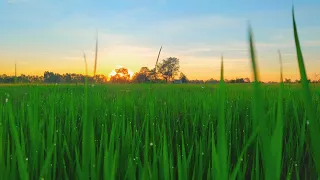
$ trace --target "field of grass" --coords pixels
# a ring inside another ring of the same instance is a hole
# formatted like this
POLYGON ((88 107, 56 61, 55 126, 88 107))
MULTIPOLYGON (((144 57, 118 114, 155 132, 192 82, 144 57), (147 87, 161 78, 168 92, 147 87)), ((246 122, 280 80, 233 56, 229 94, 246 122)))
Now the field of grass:
MULTIPOLYGON (((32 179, 80 179, 85 173, 93 179, 104 177, 108 179, 173 179, 212 179, 219 172, 223 173, 222 168, 226 168, 229 176, 235 168, 236 162, 240 162, 237 179, 244 179, 249 176, 255 179, 262 179, 267 169, 263 164, 262 148, 256 148, 257 139, 254 135, 252 104, 253 85, 248 84, 226 85, 225 108, 225 152, 222 152, 226 161, 223 165, 216 158, 214 151, 214 145, 219 151, 219 128, 218 124, 219 114, 219 90, 217 86, 185 85, 116 85, 88 87, 88 97, 87 110, 85 110, 85 96, 83 86, 18 86, 14 87, 4 86, 0 88, 0 161, 0 174, 5 179, 19 179, 20 175, 24 173, 32 179), (249 145, 241 157, 242 150, 249 145)), ((317 172, 310 147, 310 139, 308 134, 310 123, 306 115, 299 85, 284 86, 283 101, 283 148, 275 146, 282 156, 280 170, 282 177, 291 177, 295 179, 317 179, 317 172)), ((273 131, 276 123, 278 107, 279 85, 265 85, 263 92, 264 109, 266 113, 259 116, 260 121, 264 117, 268 124, 262 128, 269 132, 273 131)), ((317 106, 317 113, 320 114, 319 100, 320 96, 320 85, 313 89, 313 101, 317 106)))
POLYGON ((30 85, 0 86, 0 169, 1 179, 103 179, 107 180, 120 179, 177 179, 181 180, 192 179, 196 180, 201 179, 271 179, 319 179, 320 169, 320 146, 319 142, 320 132, 320 86, 308 83, 294 18, 293 16, 294 36, 301 79, 301 85, 286 85, 282 84, 266 85, 259 83, 258 67, 256 61, 252 33, 249 28, 249 46, 254 82, 250 84, 225 84, 223 80, 223 60, 221 64, 221 82, 217 85, 161 85, 157 84, 147 85, 61 85, 30 85))

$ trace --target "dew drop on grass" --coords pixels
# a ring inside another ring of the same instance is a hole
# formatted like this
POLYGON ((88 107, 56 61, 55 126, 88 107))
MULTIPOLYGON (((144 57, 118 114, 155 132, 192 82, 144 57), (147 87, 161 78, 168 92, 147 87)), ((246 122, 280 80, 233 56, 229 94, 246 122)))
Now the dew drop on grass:
POLYGON ((202 152, 202 157, 204 154, 204 152, 202 152))
POLYGON ((6 98, 5 100, 6 104, 8 102, 8 98, 6 98))
POLYGON ((309 125, 309 121, 307 119, 306 124, 309 125))
POLYGON ((26 158, 26 161, 28 161, 28 158, 26 158))
POLYGON ((155 145, 151 142, 150 145, 151 146, 155 145))

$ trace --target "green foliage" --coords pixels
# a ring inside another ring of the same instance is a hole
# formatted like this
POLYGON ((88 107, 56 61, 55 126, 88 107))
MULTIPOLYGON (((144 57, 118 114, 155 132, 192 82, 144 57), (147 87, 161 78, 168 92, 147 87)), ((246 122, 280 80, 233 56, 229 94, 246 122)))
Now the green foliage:
MULTIPOLYGON (((252 94, 255 90, 248 84, 207 85, 203 89, 201 85, 153 85, 150 91, 148 85, 103 85, 87 86, 87 96, 81 86, 68 85, 20 86, 0 86, 0 155, 1 161, 0 172, 4 179, 16 179, 28 175, 30 179, 77 179, 84 176, 84 172, 90 176, 120 179, 148 179, 152 176, 157 179, 185 177, 197 179, 225 177, 226 171, 229 178, 233 174, 236 179, 254 179, 258 175, 263 178, 266 168, 261 161, 256 161, 256 156, 260 156, 260 148, 256 151, 257 135, 261 133, 261 129, 272 132, 274 138, 278 136, 279 127, 283 126, 283 143, 282 151, 279 143, 268 143, 264 147, 282 155, 281 160, 281 166, 276 166, 282 180, 290 174, 294 179, 298 176, 302 179, 317 179, 318 174, 313 156, 314 152, 310 147, 314 141, 308 137, 312 122, 306 118, 306 108, 298 85, 283 86, 282 101, 279 100, 279 85, 261 85, 265 92, 262 96, 267 113, 264 115, 267 126, 258 125, 255 130, 252 125, 254 114, 251 103, 253 103, 252 94), (283 125, 277 123, 276 119, 281 119, 282 115, 283 125), (277 113, 281 108, 280 101, 283 105, 282 114, 277 113), (252 177, 251 172, 259 174, 252 177), (238 167, 237 173, 232 172, 238 167), (221 128, 224 123, 225 131, 221 128), (216 150, 212 153, 214 145, 216 150), (258 166, 259 171, 255 170, 258 166)), ((313 97, 320 97, 320 85, 310 90, 313 97)), ((267 156, 273 165, 278 162, 279 156, 270 156, 267 156)), ((313 98, 313 104, 319 104, 319 99, 313 98)), ((315 113, 320 114, 318 107, 315 113)), ((269 139, 278 142, 277 138, 269 139)))

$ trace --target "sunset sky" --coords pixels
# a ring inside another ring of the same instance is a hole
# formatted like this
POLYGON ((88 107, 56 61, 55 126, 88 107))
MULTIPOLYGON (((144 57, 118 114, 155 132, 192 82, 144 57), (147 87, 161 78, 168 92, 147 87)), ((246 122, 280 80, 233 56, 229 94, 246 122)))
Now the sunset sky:
POLYGON ((45 70, 61 73, 69 72, 84 73, 83 51, 87 54, 90 73, 92 75, 96 32, 98 28, 99 36, 99 52, 97 73, 107 75, 118 65, 126 67, 133 71, 138 71, 143 65, 153 69, 159 48, 163 44, 163 51, 159 60, 172 56, 180 59, 181 71, 185 73, 189 79, 200 79, 219 78, 220 55, 223 54, 225 58, 225 75, 228 79, 238 77, 251 77, 251 69, 248 51, 247 25, 250 20, 253 30, 257 50, 258 64, 262 81, 279 81, 279 66, 277 50, 280 49, 283 55, 284 78, 299 79, 293 36, 291 10, 293 1, 295 6, 298 30, 309 78, 313 78, 315 73, 320 73, 320 0, 270 0, 266 1, 254 0, 151 0, 107 0, 103 1, 75 0, 0 0, 0 74, 14 74, 14 62, 17 61, 18 73, 29 74, 43 74, 45 70))

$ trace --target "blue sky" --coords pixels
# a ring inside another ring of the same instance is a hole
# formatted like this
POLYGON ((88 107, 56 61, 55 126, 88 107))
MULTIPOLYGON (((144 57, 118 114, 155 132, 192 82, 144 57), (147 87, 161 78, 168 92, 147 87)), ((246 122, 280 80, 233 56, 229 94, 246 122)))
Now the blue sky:
MULTIPOLYGON (((114 0, 98 1, 70 0, 66 1, 24 0, 1 0, 0 5, 0 64, 0 73, 13 74, 14 60, 18 61, 19 72, 26 74, 40 74, 47 70, 58 72, 84 72, 82 56, 83 50, 88 55, 89 65, 93 64, 93 58, 95 35, 97 28, 99 33, 99 52, 98 73, 108 74, 117 65, 125 66, 133 71, 137 71, 143 66, 153 67, 157 54, 158 49, 163 45, 162 59, 171 56, 180 58, 181 70, 192 79, 199 79, 218 78, 219 70, 220 55, 225 54, 226 78, 243 77, 251 77, 251 70, 248 58, 247 25, 249 20, 253 28, 262 80, 279 80, 279 68, 277 50, 280 49, 283 53, 285 77, 294 79, 299 78, 297 68, 292 29, 292 21, 291 14, 292 0, 274 1, 233 0, 217 1, 202 0, 194 1, 168 0, 114 0)), ((299 1, 295 0, 295 5, 298 28, 307 68, 311 78, 315 72, 320 72, 316 67, 320 67, 319 53, 320 43, 320 0, 299 1)))

